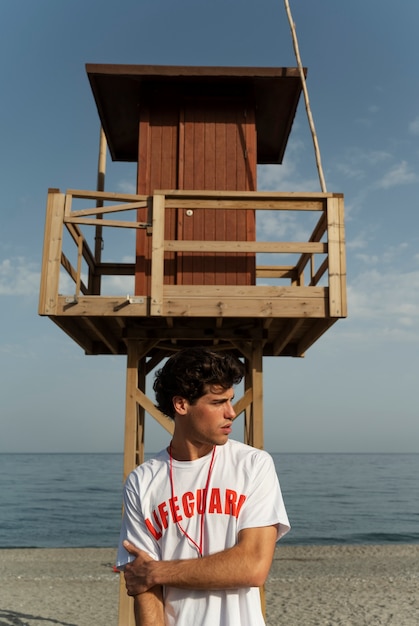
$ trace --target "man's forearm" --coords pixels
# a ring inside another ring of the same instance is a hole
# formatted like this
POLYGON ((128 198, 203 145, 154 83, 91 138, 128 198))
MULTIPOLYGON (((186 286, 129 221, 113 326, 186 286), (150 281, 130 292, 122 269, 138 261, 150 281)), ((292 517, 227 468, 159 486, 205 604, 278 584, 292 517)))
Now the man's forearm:
POLYGON ((149 584, 198 589, 230 589, 244 587, 257 587, 263 585, 269 572, 275 547, 276 530, 273 526, 263 531, 263 537, 259 537, 259 541, 241 541, 235 546, 224 551, 197 559, 166 561, 151 561, 147 563, 147 576, 149 584))
POLYGON ((245 587, 259 587, 265 582, 271 565, 276 543, 277 531, 277 526, 245 529, 239 533, 238 543, 233 547, 217 553, 200 558, 168 561, 163 560, 159 561, 152 559, 147 553, 124 541, 125 548, 136 557, 134 561, 126 565, 125 572, 125 579, 128 594, 133 596, 144 593, 149 589, 156 586, 167 586, 191 589, 233 589, 245 587))
POLYGON ((136 626, 164 626, 164 608, 162 596, 162 588, 156 586, 141 594, 134 597, 134 613, 136 626))
POLYGON ((236 548, 231 549, 212 555, 197 559, 193 559, 169 561, 156 561, 149 564, 149 570, 148 574, 150 583, 182 588, 199 589, 222 589, 257 586, 262 585, 265 579, 264 572, 260 572, 249 560, 244 558, 236 548))

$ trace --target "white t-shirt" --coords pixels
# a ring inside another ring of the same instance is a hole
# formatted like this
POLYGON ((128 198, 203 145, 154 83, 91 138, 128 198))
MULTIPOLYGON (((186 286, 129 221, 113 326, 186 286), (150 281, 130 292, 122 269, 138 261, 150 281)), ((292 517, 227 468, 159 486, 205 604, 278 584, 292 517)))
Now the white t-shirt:
MULTIPOLYGON (((198 558, 198 549, 201 539, 201 507, 211 465, 212 453, 194 461, 172 461, 172 482, 170 478, 170 458, 166 449, 135 469, 127 478, 124 494, 124 513, 117 559, 117 566, 122 567, 133 558, 122 546, 122 541, 126 539, 158 560, 198 558)), ((216 447, 208 488, 202 539, 203 555, 219 552, 236 544, 239 531, 245 528, 261 527, 279 524, 278 539, 286 533, 290 527, 272 457, 266 452, 230 439, 225 445, 216 447)), ((222 591, 181 589, 164 587, 165 619, 167 626, 261 626, 265 624, 260 607, 259 588, 242 588, 222 591)))

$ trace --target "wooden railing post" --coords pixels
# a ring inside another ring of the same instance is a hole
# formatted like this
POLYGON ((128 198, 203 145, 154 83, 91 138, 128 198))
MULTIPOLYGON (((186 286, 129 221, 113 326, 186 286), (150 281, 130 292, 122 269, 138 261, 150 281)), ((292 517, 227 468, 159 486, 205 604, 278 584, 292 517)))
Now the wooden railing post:
POLYGON ((329 315, 334 318, 338 318, 346 315, 346 266, 344 248, 343 209, 343 202, 342 197, 337 196, 328 199, 327 206, 328 257, 329 303, 329 315))
POLYGON ((41 273, 41 279, 39 305, 39 315, 55 315, 57 307, 57 299, 59 291, 59 286, 61 262, 65 196, 57 189, 49 189, 48 193, 44 237, 43 255, 41 273))
POLYGON ((164 267, 164 244, 165 222, 165 196, 161 194, 157 194, 153 196, 152 244, 151 275, 151 294, 150 315, 162 315, 161 307, 163 303, 164 267))
POLYGON ((346 244, 345 235, 344 212, 344 200, 343 195, 340 195, 336 198, 338 206, 339 230, 339 245, 340 265, 341 273, 340 277, 341 279, 340 283, 341 301, 341 316, 345 318, 348 314, 347 307, 347 293, 346 276, 347 272, 346 265, 346 244))

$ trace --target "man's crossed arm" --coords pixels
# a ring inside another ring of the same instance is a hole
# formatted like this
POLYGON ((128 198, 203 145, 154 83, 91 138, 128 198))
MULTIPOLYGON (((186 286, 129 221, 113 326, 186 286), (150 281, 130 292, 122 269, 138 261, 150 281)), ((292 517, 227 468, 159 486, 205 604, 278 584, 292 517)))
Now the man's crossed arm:
POLYGON ((134 596, 145 592, 157 586, 167 586, 191 589, 231 589, 245 587, 258 587, 263 585, 268 575, 274 553, 277 534, 277 525, 257 528, 250 528, 240 531, 237 544, 233 547, 220 552, 197 559, 190 559, 167 561, 157 561, 128 542, 124 542, 125 549, 137 558, 125 567, 125 579, 128 594, 134 596))

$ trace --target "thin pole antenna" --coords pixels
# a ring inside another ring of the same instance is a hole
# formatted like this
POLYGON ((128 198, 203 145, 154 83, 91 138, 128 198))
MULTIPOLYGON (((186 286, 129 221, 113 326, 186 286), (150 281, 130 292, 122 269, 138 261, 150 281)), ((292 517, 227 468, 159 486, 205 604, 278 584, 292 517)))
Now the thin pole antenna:
MULTIPOLYGON (((100 129, 99 146, 97 180, 97 191, 105 191, 106 160, 106 152, 107 146, 106 137, 103 129, 101 125, 100 129)), ((95 228, 95 249, 94 253, 96 266, 97 265, 101 264, 103 244, 103 227, 98 224, 95 228)), ((92 290, 94 295, 100 295, 101 285, 101 274, 94 274, 92 278, 92 290)), ((97 208, 103 207, 103 200, 99 199, 95 202, 97 208)), ((96 218, 100 219, 104 216, 98 213, 96 218)))
POLYGON ((321 162, 321 158, 319 146, 310 104, 306 81, 300 55, 296 31, 295 25, 292 16, 290 6, 288 0, 284 0, 287 15, 289 23, 291 29, 293 45, 301 80, 304 95, 306 111, 313 142, 315 154, 316 163, 322 192, 326 192, 327 190, 321 162))

